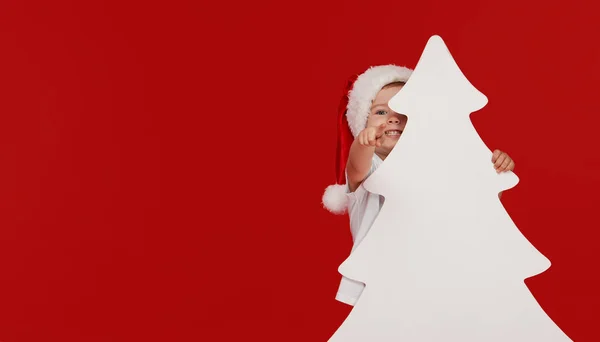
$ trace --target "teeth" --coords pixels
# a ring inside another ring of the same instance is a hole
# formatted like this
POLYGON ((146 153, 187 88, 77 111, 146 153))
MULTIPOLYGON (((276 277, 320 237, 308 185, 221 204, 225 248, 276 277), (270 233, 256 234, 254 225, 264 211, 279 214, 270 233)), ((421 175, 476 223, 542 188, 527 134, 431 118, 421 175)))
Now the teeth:
POLYGON ((389 136, 396 135, 400 135, 401 132, 397 130, 391 130, 393 131, 388 131, 384 133, 389 136))

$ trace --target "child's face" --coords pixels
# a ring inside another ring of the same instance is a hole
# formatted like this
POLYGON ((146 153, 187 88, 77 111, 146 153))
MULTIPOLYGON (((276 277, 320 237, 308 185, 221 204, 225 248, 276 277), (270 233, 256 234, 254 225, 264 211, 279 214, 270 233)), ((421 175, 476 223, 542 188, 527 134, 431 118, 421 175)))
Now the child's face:
POLYGON ((381 139, 382 146, 376 147, 375 152, 381 157, 385 158, 390 152, 399 140, 407 122, 407 116, 395 112, 388 107, 388 102, 402 87, 402 85, 392 85, 381 89, 373 101, 367 122, 367 126, 372 126, 377 127, 385 123, 386 124, 385 133, 381 139))

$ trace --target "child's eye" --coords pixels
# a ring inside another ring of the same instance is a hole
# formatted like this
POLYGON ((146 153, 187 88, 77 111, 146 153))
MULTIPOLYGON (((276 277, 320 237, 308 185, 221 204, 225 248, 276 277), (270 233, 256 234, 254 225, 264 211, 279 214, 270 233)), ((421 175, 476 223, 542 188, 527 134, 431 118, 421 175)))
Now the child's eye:
POLYGON ((384 110, 379 110, 374 113, 377 115, 385 115, 388 113, 384 110))

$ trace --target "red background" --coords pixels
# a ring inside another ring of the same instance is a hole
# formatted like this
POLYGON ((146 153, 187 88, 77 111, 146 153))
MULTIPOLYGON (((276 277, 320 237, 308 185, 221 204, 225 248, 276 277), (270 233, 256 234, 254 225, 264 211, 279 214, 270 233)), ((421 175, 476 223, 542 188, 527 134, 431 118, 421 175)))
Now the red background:
POLYGON ((526 282, 549 315, 575 342, 598 341, 598 204, 600 158, 598 151, 600 56, 597 40, 600 29, 591 2, 461 1, 397 1, 219 2, 65 1, 43 2, 5 0, 0 3, 0 338, 1 342, 62 341, 327 341, 351 309, 333 299, 340 279, 337 269, 352 247, 346 217, 330 215, 319 204, 323 189, 334 180, 335 113, 346 77, 376 64, 393 63, 414 67, 429 36, 441 34, 464 73, 491 101, 471 118, 488 147, 504 149, 515 159, 521 183, 503 196, 506 208, 523 233, 554 263, 551 269, 526 282))

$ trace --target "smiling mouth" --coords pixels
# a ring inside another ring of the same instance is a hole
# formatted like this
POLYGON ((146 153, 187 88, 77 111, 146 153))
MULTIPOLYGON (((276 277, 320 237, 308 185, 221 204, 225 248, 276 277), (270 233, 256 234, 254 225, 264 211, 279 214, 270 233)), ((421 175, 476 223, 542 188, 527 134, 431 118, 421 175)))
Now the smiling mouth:
POLYGON ((388 136, 398 136, 402 134, 402 131, 398 130, 388 130, 390 131, 385 131, 385 135, 388 136))

